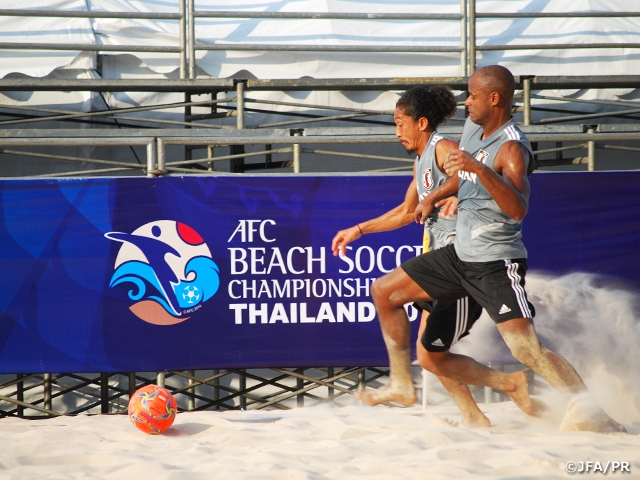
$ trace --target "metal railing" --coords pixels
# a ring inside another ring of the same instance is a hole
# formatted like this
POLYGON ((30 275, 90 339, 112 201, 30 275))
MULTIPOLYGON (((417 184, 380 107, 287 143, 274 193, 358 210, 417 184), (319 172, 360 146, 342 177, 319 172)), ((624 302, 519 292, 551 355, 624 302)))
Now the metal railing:
MULTIPOLYGON (((327 155, 345 158, 356 158, 392 162, 399 166, 367 170, 373 172, 412 170, 413 162, 412 158, 341 151, 334 149, 338 145, 375 144, 390 144, 398 143, 392 129, 385 127, 369 127, 365 128, 317 128, 305 130, 272 129, 250 130, 223 130, 187 129, 127 130, 93 129, 88 132, 76 129, 33 130, 29 129, 12 131, 12 136, 0 136, 0 154, 10 154, 73 162, 84 162, 107 167, 102 169, 40 174, 35 177, 59 177, 122 172, 129 170, 141 170, 150 177, 174 174, 222 175, 221 171, 207 170, 193 170, 192 166, 198 164, 211 164, 215 162, 276 155, 291 154, 291 159, 270 167, 292 167, 294 173, 304 172, 302 155, 327 155), (14 150, 16 146, 146 146, 147 160, 145 164, 135 164, 123 162, 14 150), (207 157, 167 162, 166 148, 171 145, 208 147, 207 157), (214 149, 223 146, 259 146, 258 151, 235 153, 213 156, 214 149), (332 149, 318 148, 319 145, 334 145, 332 149)), ((589 171, 595 169, 595 149, 609 149, 634 152, 640 152, 640 148, 610 145, 609 142, 640 141, 640 124, 623 125, 617 124, 598 125, 577 125, 555 126, 540 125, 522 126, 523 130, 534 145, 541 143, 553 143, 555 148, 537 148, 533 151, 536 156, 552 153, 561 154, 554 159, 538 160, 538 166, 550 166, 571 163, 586 163, 589 171), (570 159, 562 159, 562 152, 587 149, 587 155, 570 159), (578 142, 574 145, 563 145, 568 142, 578 142)), ((460 138, 462 126, 442 127, 441 132, 460 138)), ((268 171, 270 165, 266 162, 258 167, 268 171)))
POLYGON ((27 43, 0 43, 0 49, 21 50, 40 50, 117 52, 177 53, 180 57, 180 79, 196 79, 196 51, 285 51, 373 53, 390 52, 433 53, 460 53, 460 75, 465 76, 475 71, 477 63, 477 53, 487 51, 592 49, 615 48, 640 48, 640 42, 626 42, 547 44, 478 45, 477 30, 477 20, 556 18, 640 18, 640 12, 477 12, 477 0, 460 0, 459 13, 444 14, 398 13, 287 12, 207 11, 196 10, 195 0, 179 0, 179 13, 108 12, 92 11, 0 9, 0 16, 27 17, 50 17, 104 19, 165 20, 179 23, 179 44, 169 46, 27 43), (199 42, 195 36, 197 19, 240 19, 262 19, 297 20, 312 19, 371 21, 391 20, 396 21, 439 21, 458 22, 460 26, 459 44, 455 46, 447 45, 318 45, 296 44, 210 43, 199 42))
MULTIPOLYGON (((41 418, 88 413, 126 414, 129 399, 137 389, 150 384, 157 384, 168 389, 175 397, 179 411, 222 410, 287 410, 292 408, 325 404, 338 408, 355 403, 352 396, 356 391, 367 387, 378 388, 388 380, 389 368, 363 367, 322 367, 278 368, 258 369, 220 369, 150 372, 103 373, 51 373, 2 375, 0 382, 0 417, 41 418)), ((423 408, 440 405, 451 401, 447 393, 438 384, 434 376, 414 364, 412 373, 423 408)), ((505 394, 487 387, 471 386, 470 390, 478 402, 490 403, 509 400, 505 394)), ((523 370, 527 375, 530 395, 547 387, 530 369, 516 365, 492 365, 499 371, 523 370)))

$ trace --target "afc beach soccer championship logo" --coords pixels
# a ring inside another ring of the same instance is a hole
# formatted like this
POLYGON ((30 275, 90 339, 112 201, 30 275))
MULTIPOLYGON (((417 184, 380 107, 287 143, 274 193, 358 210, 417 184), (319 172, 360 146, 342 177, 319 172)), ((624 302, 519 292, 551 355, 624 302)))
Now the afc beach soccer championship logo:
POLYGON ((200 235, 191 227, 183 223, 167 220, 160 220, 145 224, 131 233, 107 232, 104 237, 122 244, 115 260, 114 273, 110 281, 110 288, 122 284, 132 284, 127 296, 134 302, 129 309, 143 321, 158 325, 173 325, 186 320, 217 292, 220 282, 218 266, 212 259, 210 250, 200 235))

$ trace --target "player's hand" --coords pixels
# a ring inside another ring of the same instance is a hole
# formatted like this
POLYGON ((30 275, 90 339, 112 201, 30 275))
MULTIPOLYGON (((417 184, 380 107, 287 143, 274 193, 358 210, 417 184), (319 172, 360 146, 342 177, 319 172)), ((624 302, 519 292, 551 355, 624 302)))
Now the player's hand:
POLYGON ((441 211, 438 213, 438 217, 450 219, 453 214, 454 216, 457 212, 458 197, 454 196, 451 196, 437 202, 435 205, 436 208, 442 207, 441 211))
POLYGON ((417 205, 414 214, 414 221, 417 223, 424 224, 429 215, 433 211, 433 206, 430 201, 429 202, 427 197, 417 205))
POLYGON ((478 166, 479 162, 472 157, 469 153, 462 150, 451 150, 448 154, 443 166, 445 173, 449 176, 455 175, 460 171, 473 172, 478 166))
POLYGON ((347 229, 339 231, 333 238, 331 248, 334 256, 341 256, 345 255, 347 245, 353 241, 361 237, 360 229, 356 225, 347 229))

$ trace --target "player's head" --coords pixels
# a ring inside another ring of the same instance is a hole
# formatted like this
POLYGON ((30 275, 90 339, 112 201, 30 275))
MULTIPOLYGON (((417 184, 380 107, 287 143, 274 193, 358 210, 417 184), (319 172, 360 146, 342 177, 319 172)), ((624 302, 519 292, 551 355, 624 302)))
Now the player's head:
POLYGON ((515 88, 515 79, 511 73, 507 68, 497 65, 483 67, 476 71, 470 79, 468 88, 469 94, 465 104, 469 112, 470 119, 477 124, 481 125, 495 113, 496 109, 500 110, 500 113, 508 112, 510 114, 515 88))
POLYGON ((457 106, 456 98, 446 86, 435 86, 429 89, 418 86, 406 91, 397 102, 394 117, 396 125, 396 135, 401 141, 407 151, 418 151, 424 144, 430 134, 444 121, 455 114, 457 106))

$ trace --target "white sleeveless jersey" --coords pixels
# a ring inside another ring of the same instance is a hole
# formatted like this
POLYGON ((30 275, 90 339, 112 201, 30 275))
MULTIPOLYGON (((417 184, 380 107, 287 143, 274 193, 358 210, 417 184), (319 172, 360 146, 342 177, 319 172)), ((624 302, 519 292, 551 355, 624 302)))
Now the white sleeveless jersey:
MULTIPOLYGON (((480 180, 472 173, 459 171, 458 214, 457 233, 455 241, 456 252, 462 261, 475 262, 484 262, 507 259, 526 258, 527 252, 522 241, 522 222, 511 218, 500 209, 480 180)), ((524 134, 516 125, 512 117, 508 122, 486 139, 482 139, 483 129, 467 118, 463 131, 460 146, 473 157, 495 171, 494 166, 495 158, 499 150, 506 142, 517 141, 526 147, 530 154, 528 174, 532 172, 534 167, 533 156, 530 143, 524 134)))
MULTIPOLYGON (((434 131, 431 136, 421 156, 416 159, 416 185, 420 201, 421 201, 450 177, 441 171, 437 164, 436 155, 436 147, 438 142, 443 139, 454 140, 450 137, 446 136, 434 131)), ((441 208, 433 210, 430 214, 425 223, 424 252, 434 250, 442 247, 452 242, 454 238, 456 229, 457 215, 454 215, 449 219, 437 217, 441 208)))

